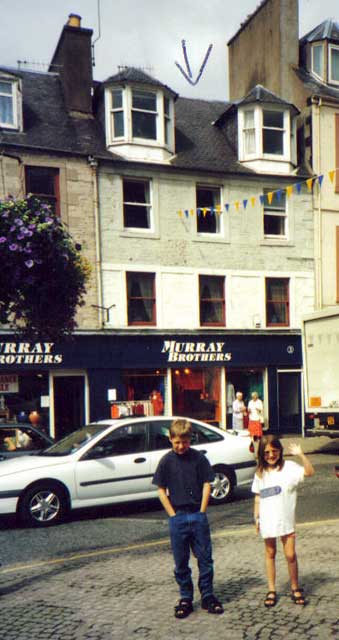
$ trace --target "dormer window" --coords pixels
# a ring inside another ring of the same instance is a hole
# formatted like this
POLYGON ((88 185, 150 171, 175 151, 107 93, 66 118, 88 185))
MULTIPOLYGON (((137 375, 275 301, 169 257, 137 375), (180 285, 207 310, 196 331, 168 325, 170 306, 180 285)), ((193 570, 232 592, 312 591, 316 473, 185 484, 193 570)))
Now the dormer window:
POLYGON ((322 44, 314 44, 311 49, 312 61, 312 72, 320 78, 324 78, 324 49, 322 44))
POLYGON ((161 87, 143 86, 123 84, 106 88, 106 126, 107 148, 130 159, 143 161, 148 160, 159 162, 163 162, 169 159, 174 152, 174 97, 161 87))
POLYGON ((339 84, 339 46, 329 45, 329 83, 339 84))
POLYGON ((0 126, 4 128, 18 128, 17 92, 17 82, 9 81, 0 78, 0 126))
POLYGON ((292 124, 292 118, 290 108, 277 104, 262 103, 251 105, 247 104, 238 108, 238 137, 239 161, 247 163, 257 171, 277 171, 280 162, 280 173, 289 172, 289 165, 295 161, 295 141, 293 137, 295 130, 295 123, 292 124))

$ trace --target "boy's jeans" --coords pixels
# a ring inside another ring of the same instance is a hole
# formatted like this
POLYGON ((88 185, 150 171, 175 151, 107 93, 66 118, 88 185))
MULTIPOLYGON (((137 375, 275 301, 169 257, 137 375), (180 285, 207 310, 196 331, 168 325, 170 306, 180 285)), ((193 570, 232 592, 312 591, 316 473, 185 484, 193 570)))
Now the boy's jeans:
POLYGON ((213 568, 212 549, 209 524, 206 514, 199 511, 191 513, 179 509, 174 516, 169 518, 169 526, 171 543, 175 564, 174 574, 180 589, 180 598, 193 600, 193 585, 191 575, 191 569, 189 565, 190 549, 191 549, 198 562, 199 572, 199 579, 198 584, 202 599, 213 594, 213 568))

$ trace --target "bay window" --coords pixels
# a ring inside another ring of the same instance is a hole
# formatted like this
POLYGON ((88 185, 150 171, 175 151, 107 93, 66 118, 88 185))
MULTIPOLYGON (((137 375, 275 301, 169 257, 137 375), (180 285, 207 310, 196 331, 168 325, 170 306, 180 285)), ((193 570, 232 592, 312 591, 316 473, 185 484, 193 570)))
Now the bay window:
POLYGON ((329 45, 329 82, 332 83, 339 84, 339 47, 334 45, 329 45))

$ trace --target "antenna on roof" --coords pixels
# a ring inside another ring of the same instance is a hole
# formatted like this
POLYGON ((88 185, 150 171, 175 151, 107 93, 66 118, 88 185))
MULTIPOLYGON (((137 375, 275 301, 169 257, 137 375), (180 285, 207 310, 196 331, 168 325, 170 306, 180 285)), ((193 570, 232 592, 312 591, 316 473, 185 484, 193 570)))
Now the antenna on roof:
POLYGON ((98 22, 98 34, 97 38, 93 41, 92 46, 92 65, 94 68, 95 64, 95 51, 94 46, 100 38, 101 36, 101 21, 100 4, 100 0, 97 0, 97 4, 98 22))
POLYGON ((153 75, 154 71, 154 67, 149 65, 150 66, 140 66, 121 64, 122 65, 117 65, 118 72, 120 73, 125 70, 132 67, 137 70, 142 71, 151 75, 153 75))

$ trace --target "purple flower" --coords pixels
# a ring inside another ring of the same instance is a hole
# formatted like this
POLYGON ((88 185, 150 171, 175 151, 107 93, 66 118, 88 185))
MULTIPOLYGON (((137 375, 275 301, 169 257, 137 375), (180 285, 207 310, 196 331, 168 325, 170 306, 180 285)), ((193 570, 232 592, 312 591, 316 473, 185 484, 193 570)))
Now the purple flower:
POLYGON ((16 251, 18 249, 18 245, 14 243, 10 245, 9 244, 9 249, 12 251, 16 251))
POLYGON ((16 226, 15 225, 13 226, 10 227, 10 232, 16 231, 16 226))
POLYGON ((17 226, 21 226, 23 225, 23 221, 21 219, 17 218, 13 220, 15 221, 13 222, 15 222, 17 226))
POLYGON ((17 236, 18 241, 19 240, 21 240, 25 238, 25 234, 21 233, 17 236))
POLYGON ((2 236, 0 238, 0 242, 1 244, 6 242, 6 237, 2 236))
POLYGON ((2 212, 2 216, 3 218, 7 218, 9 215, 9 211, 6 210, 2 212))
POLYGON ((30 259, 31 260, 27 260, 26 259, 25 264, 28 268, 32 268, 34 265, 34 261, 30 259))
POLYGON ((25 247, 24 250, 25 253, 30 254, 32 253, 32 249, 28 247, 25 247))
POLYGON ((26 231, 26 236, 31 237, 33 236, 33 232, 29 230, 26 231))
POLYGON ((46 215, 46 221, 49 225, 50 224, 53 222, 53 218, 47 217, 46 215))
POLYGON ((34 230, 36 229, 36 225, 32 223, 28 225, 28 229, 30 230, 34 230))

